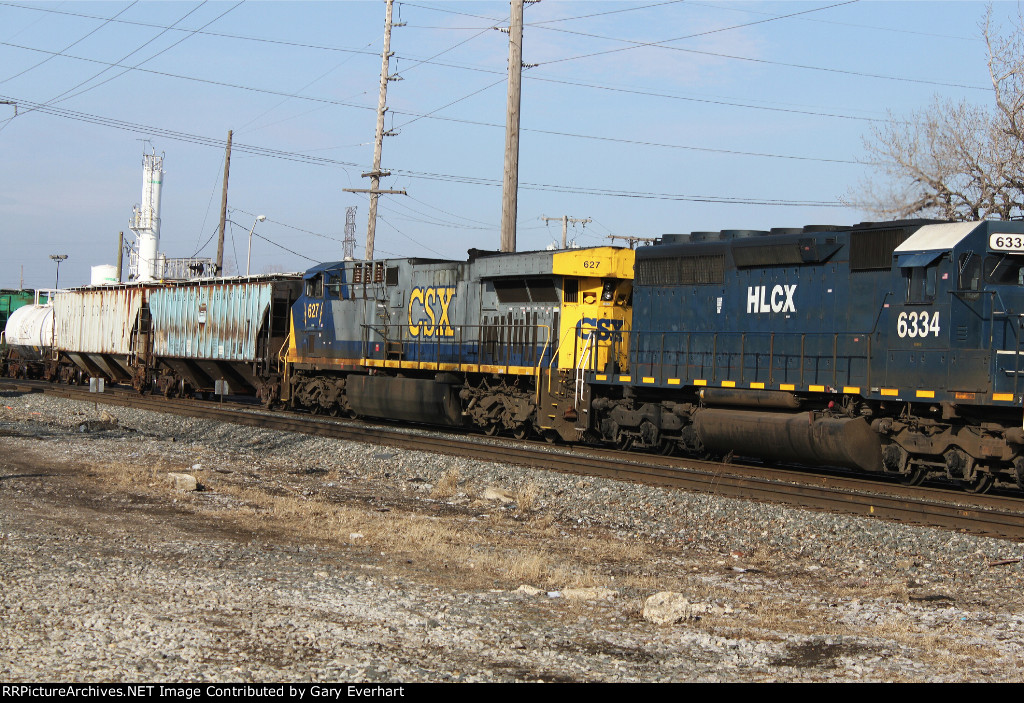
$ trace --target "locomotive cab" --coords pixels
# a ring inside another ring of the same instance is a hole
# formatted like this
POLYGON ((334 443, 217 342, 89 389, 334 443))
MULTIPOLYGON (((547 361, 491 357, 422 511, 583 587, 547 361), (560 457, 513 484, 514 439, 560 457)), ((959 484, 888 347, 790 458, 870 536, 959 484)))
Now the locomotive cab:
POLYGON ((999 222, 937 224, 922 228, 895 249, 891 294, 882 313, 888 313, 888 322, 879 326, 889 332, 884 372, 880 373, 882 395, 909 400, 937 399, 964 405, 1019 402, 1020 344, 1020 316, 1024 311, 1024 235, 1014 232, 1020 225, 999 222))

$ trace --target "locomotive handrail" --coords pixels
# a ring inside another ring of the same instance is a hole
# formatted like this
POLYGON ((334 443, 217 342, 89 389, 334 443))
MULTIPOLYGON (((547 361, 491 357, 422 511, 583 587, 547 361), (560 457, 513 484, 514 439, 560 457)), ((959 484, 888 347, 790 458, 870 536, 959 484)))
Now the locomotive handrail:
MULTIPOLYGON (((486 329, 493 329, 495 325, 451 325, 452 336, 434 334, 425 339, 418 335, 403 334, 404 330, 421 325, 391 323, 383 325, 362 323, 362 358, 373 358, 369 351, 369 331, 373 331, 386 343, 400 343, 404 346, 401 353, 404 360, 408 356, 406 348, 411 348, 415 353, 415 358, 409 361, 430 362, 421 352, 425 349, 433 349, 435 363, 475 364, 490 363, 506 366, 528 365, 532 367, 542 367, 550 345, 550 326, 543 324, 511 326, 507 340, 502 329, 502 338, 494 340, 484 340, 480 332, 486 329), (524 339, 516 341, 511 328, 530 329, 538 332, 532 341, 524 339), (501 358, 483 359, 484 347, 491 342, 500 345, 501 358), (524 364, 514 364, 513 354, 518 351, 523 357, 524 364), (468 354, 467 346, 475 348, 475 360, 468 354), (468 330, 475 330, 476 334, 467 338, 468 330), (527 354, 532 359, 525 364, 527 354), (542 338, 539 333, 542 329, 544 333, 542 338), (538 344, 541 350, 537 354, 538 344)), ((385 347, 383 360, 388 361, 389 350, 385 347)))
MULTIPOLYGON (((807 385, 808 359, 819 359, 822 364, 831 364, 831 386, 839 386, 840 361, 846 362, 844 374, 853 374, 853 362, 858 359, 864 363, 864 375, 869 388, 871 379, 871 334, 860 332, 774 332, 752 333, 744 331, 727 332, 657 331, 641 332, 632 350, 637 356, 637 375, 642 375, 645 366, 653 376, 655 368, 660 368, 664 374, 689 378, 705 378, 715 384, 723 373, 725 379, 742 383, 748 381, 750 372, 759 377, 762 361, 761 343, 757 344, 757 350, 750 349, 751 337, 759 337, 768 341, 767 367, 763 369, 770 384, 776 383, 776 361, 780 358, 796 359, 799 368, 792 368, 787 361, 784 369, 798 375, 800 386, 807 385), (779 353, 779 338, 795 341, 799 335, 799 350, 795 353, 779 353), (860 347, 848 347, 843 338, 856 339, 860 347), (666 344, 669 338, 678 338, 681 343, 677 345, 666 344), (747 369, 748 356, 752 357, 753 366, 747 369), (821 340, 810 349, 812 340, 821 340), (668 355, 674 356, 675 361, 670 363, 668 355), (729 343, 730 338, 739 341, 729 343), (646 355, 647 361, 639 361, 646 355), (698 345, 697 340, 706 340, 698 345)), ((820 380, 821 372, 813 372, 820 380)))

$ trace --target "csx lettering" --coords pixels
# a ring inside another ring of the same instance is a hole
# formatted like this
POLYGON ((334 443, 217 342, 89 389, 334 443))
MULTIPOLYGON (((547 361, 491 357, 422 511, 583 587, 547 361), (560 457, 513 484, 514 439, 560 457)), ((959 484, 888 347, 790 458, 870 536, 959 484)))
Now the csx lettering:
POLYGON ((592 334, 597 341, 621 341, 622 337, 621 331, 624 321, 620 319, 608 319, 582 318, 576 325, 577 336, 584 339, 592 334))
POLYGON ((455 287, 430 287, 428 288, 414 288, 410 296, 408 314, 409 331, 411 336, 442 337, 453 337, 454 333, 449 316, 449 308, 455 292, 455 287))
POLYGON ((796 312, 793 297, 797 284, 790 285, 777 285, 772 288, 770 296, 767 291, 767 286, 748 286, 747 307, 747 313, 788 312, 796 312))

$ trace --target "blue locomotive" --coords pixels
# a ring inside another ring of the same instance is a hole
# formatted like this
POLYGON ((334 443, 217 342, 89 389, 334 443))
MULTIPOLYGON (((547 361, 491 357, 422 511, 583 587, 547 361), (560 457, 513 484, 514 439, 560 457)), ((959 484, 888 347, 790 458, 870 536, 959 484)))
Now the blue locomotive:
POLYGON ((797 230, 700 232, 664 236, 657 245, 637 250, 628 352, 628 366, 613 373, 593 368, 586 377, 592 388, 592 428, 604 439, 625 446, 723 456, 735 454, 779 460, 836 465, 895 475, 915 485, 931 474, 942 474, 974 491, 986 491, 996 479, 1015 482, 1024 490, 1021 333, 1024 316, 1024 224, 1016 222, 956 222, 909 221, 840 227, 807 227, 797 230))

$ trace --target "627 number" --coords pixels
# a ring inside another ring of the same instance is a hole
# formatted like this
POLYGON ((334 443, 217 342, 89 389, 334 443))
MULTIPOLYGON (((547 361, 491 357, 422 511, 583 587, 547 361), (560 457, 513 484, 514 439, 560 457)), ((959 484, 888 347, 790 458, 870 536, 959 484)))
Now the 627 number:
POLYGON ((897 319, 897 333, 900 338, 911 337, 925 337, 932 333, 938 338, 940 331, 940 316, 938 310, 931 314, 927 311, 919 312, 901 312, 897 319))

